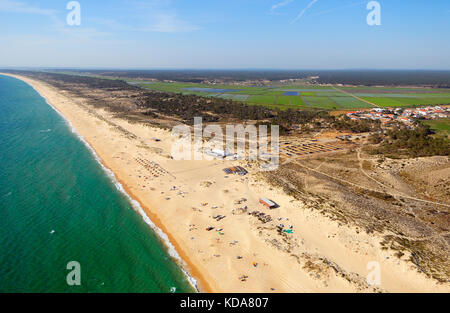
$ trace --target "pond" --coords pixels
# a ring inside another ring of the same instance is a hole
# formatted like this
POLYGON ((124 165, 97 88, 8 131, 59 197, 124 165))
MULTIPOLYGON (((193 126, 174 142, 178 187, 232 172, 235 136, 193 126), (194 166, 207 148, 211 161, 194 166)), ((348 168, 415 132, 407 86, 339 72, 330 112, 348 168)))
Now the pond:
POLYGON ((288 91, 284 93, 284 96, 298 96, 300 93, 296 91, 288 91))

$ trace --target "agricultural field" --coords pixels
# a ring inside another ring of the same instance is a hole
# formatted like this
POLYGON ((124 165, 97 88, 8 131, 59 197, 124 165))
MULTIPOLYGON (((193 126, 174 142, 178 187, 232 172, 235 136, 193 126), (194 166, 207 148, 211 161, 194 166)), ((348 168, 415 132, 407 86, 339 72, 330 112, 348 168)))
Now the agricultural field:
MULTIPOLYGON (((275 83, 271 86, 247 86, 232 84, 227 85, 175 82, 156 81, 152 82, 125 78, 80 74, 75 75, 87 76, 98 78, 126 80, 130 84, 139 86, 149 90, 172 93, 193 94, 205 97, 217 97, 247 103, 251 105, 263 105, 271 108, 288 109, 305 109, 314 108, 343 111, 377 107, 407 107, 450 104, 450 89, 403 87, 368 87, 364 86, 354 87, 340 87, 309 85, 298 83, 290 85, 275 83)), ((75 74, 70 72, 59 72, 64 74, 73 75, 75 74)))
POLYGON ((413 88, 373 87, 353 87, 351 88, 343 88, 343 90, 359 98, 363 99, 381 107, 407 107, 429 105, 433 105, 450 104, 450 89, 413 88))
POLYGON ((164 92, 173 92, 187 94, 195 94, 200 96, 213 97, 218 97, 247 103, 251 105, 264 105, 268 107, 284 109, 318 108, 331 110, 336 109, 342 109, 365 108, 370 107, 370 105, 329 87, 315 86, 250 87, 230 85, 210 85, 187 83, 176 83, 157 82, 153 83, 138 83, 142 87, 152 90, 164 92))
POLYGON ((366 107, 369 105, 355 98, 348 96, 340 96, 338 97, 330 97, 330 99, 337 103, 338 107, 340 108, 353 109, 357 109, 362 107, 366 107))
POLYGON ((449 136, 450 136, 450 119, 448 118, 444 119, 442 119, 426 121, 423 121, 424 124, 428 125, 438 134, 443 134, 449 136))
POLYGON ((239 101, 246 102, 250 96, 249 95, 233 94, 220 94, 216 96, 224 99, 231 99, 235 101, 239 101))
POLYGON ((410 96, 406 97, 361 97, 361 99, 368 101, 377 105, 381 107, 407 107, 425 105, 433 105, 446 104, 450 104, 450 97, 421 96, 413 97, 410 96))
POLYGON ((248 98, 248 102, 250 103, 257 104, 265 104, 272 105, 276 104, 276 96, 268 95, 253 95, 248 98))
POLYGON ((308 107, 312 107, 324 109, 334 110, 339 108, 339 105, 334 101, 328 97, 324 97, 312 96, 310 97, 304 97, 304 100, 307 106, 308 107))
POLYGON ((278 96, 277 99, 277 103, 278 105, 282 105, 297 106, 302 107, 306 106, 305 102, 304 102, 302 97, 298 96, 278 96))
POLYGON ((138 83, 134 81, 132 83, 151 90, 166 92, 172 92, 210 97, 217 97, 239 101, 253 105, 264 105, 271 108, 290 109, 299 109, 316 108, 330 110, 351 110, 375 107, 408 107, 428 105, 450 104, 450 89, 414 88, 376 87, 357 87, 335 88, 329 86, 299 85, 285 86, 272 86, 258 87, 235 85, 213 85, 190 83, 168 82, 138 83))

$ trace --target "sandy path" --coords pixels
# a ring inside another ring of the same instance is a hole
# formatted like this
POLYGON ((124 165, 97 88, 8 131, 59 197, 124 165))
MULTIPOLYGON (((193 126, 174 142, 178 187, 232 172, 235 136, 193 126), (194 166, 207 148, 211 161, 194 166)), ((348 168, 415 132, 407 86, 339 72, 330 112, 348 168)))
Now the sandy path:
MULTIPOLYGON (((394 197, 398 196, 412 200, 441 206, 450 207, 450 205, 442 203, 426 200, 406 195, 394 190, 394 193, 383 190, 378 190, 360 185, 350 181, 333 176, 319 170, 323 163, 318 166, 318 168, 311 168, 303 164, 297 160, 301 157, 293 157, 282 163, 287 164, 293 162, 309 170, 328 177, 328 178, 339 181, 346 184, 351 185, 355 187, 375 192, 383 192, 394 197)), ((375 182, 383 188, 390 190, 393 189, 385 185, 375 179, 368 174, 362 169, 362 165, 360 165, 363 174, 375 182)), ((361 160, 363 159, 358 159, 361 160)))
POLYGON ((367 177, 385 189, 384 192, 393 196, 394 197, 401 197, 412 200, 416 201, 423 202, 440 206, 450 207, 450 205, 433 201, 431 201, 414 197, 409 196, 393 188, 388 186, 377 180, 370 175, 363 169, 362 162, 365 159, 362 159, 360 155, 361 151, 360 148, 357 153, 357 157, 358 159, 361 172, 367 177), (392 190, 390 192, 386 191, 388 190, 392 190))

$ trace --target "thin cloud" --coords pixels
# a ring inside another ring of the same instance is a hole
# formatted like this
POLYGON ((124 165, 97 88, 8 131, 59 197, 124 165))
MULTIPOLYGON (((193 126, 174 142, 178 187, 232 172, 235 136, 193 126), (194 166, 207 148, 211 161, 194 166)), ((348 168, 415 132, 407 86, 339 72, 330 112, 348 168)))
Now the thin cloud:
POLYGON ((319 1, 317 0, 312 0, 312 1, 308 3, 308 4, 297 16, 291 23, 292 24, 300 20, 309 8, 317 2, 319 1))
POLYGON ((152 12, 150 14, 152 22, 151 24, 142 26, 134 26, 126 24, 123 24, 114 20, 101 18, 94 18, 88 19, 97 24, 105 26, 110 29, 119 31, 134 32, 155 32, 168 33, 187 32, 191 32, 199 29, 198 27, 182 20, 174 13, 166 12, 152 12))
MULTIPOLYGON (((98 18, 93 18, 89 20, 105 26, 111 29, 118 29, 126 31, 175 33, 178 32, 191 32, 199 29, 198 27, 180 18, 170 7, 170 1, 154 0, 146 2, 131 2, 137 9, 147 13, 148 20, 152 21, 151 25, 135 26, 121 24, 113 20, 98 18)), ((55 30, 67 33, 76 33, 78 37, 84 35, 89 37, 106 35, 107 33, 103 32, 99 32, 92 28, 73 28, 67 29, 66 24, 57 17, 59 11, 51 9, 46 9, 30 5, 24 2, 13 0, 0 0, 0 12, 5 12, 27 14, 32 14, 46 16, 52 19, 55 30)))
POLYGON ((174 13, 161 13, 154 15, 156 22, 152 26, 148 28, 149 31, 162 32, 174 33, 175 32, 189 32, 194 31, 199 28, 186 22, 182 20, 174 13))
POLYGON ((0 12, 5 12, 23 14, 29 14, 42 16, 47 17, 52 21, 51 25, 49 26, 52 31, 57 32, 67 37, 78 39, 86 39, 88 40, 94 37, 104 37, 110 34, 104 32, 100 32, 93 28, 81 27, 68 27, 66 23, 58 17, 60 11, 52 9, 47 9, 31 5, 24 2, 17 1, 13 0, 0 0, 0 12))
POLYGON ((0 11, 14 13, 19 13, 34 14, 39 15, 54 16, 58 11, 51 9, 43 9, 38 7, 32 6, 22 2, 10 0, 0 0, 0 11))
POLYGON ((149 32, 178 33, 176 32, 190 32, 198 30, 198 26, 191 23, 178 15, 172 4, 172 1, 168 0, 148 0, 146 1, 133 1, 130 3, 134 4, 134 8, 140 10, 140 14, 144 14, 146 21, 152 21, 151 23, 142 27, 138 26, 131 26, 130 30, 136 31, 149 32))
POLYGON ((332 8, 330 9, 315 13, 316 14, 310 14, 310 16, 318 16, 331 13, 338 10, 344 9, 350 7, 358 6, 359 5, 366 4, 367 2, 366 0, 365 1, 352 3, 344 6, 332 8))
POLYGON ((283 1, 273 5, 271 8, 271 13, 275 13, 273 12, 277 10, 277 9, 281 7, 286 6, 293 2, 295 0, 285 0, 283 1))

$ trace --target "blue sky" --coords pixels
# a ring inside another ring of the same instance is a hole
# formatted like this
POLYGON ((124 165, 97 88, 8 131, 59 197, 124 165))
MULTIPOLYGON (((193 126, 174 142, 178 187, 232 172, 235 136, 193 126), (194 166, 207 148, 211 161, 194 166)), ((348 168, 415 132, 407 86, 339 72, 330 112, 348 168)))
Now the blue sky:
POLYGON ((369 26, 366 21, 368 0, 139 0, 79 0, 81 7, 81 26, 69 26, 66 22, 68 0, 0 0, 0 66, 147 68, 256 68, 311 69, 386 68, 417 69, 450 69, 450 0, 379 0, 381 7, 381 26, 369 26))

